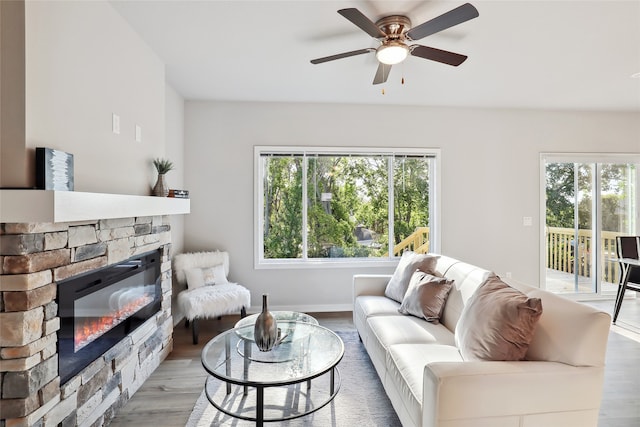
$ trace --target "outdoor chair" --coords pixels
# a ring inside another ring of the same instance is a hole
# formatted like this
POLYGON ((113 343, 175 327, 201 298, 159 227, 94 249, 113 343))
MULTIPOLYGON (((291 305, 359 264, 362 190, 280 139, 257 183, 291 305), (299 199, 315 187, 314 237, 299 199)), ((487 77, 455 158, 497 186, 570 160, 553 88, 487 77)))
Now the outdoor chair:
MULTIPOLYGON (((622 303, 626 289, 638 292, 640 292, 640 266, 629 265, 620 261, 621 276, 616 298, 613 319, 614 324, 617 319, 622 303), (629 271, 625 274, 626 268, 629 271)), ((624 258, 639 259, 640 249, 640 236, 616 236, 616 249, 618 258, 624 258)))
POLYGON ((228 252, 214 251, 179 254, 174 257, 173 266, 177 282, 181 285, 186 285, 188 289, 181 291, 178 295, 178 305, 184 314, 187 328, 191 323, 194 344, 198 344, 198 323, 199 319, 219 318, 224 315, 240 312, 241 317, 246 317, 246 310, 251 304, 250 291, 243 286, 236 283, 229 282, 227 278, 229 271, 229 257, 228 252))

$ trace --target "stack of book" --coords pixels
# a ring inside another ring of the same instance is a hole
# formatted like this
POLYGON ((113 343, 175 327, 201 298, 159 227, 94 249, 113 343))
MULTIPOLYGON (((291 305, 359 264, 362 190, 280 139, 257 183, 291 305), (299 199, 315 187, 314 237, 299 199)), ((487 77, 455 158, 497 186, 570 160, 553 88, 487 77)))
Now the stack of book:
POLYGON ((188 190, 170 189, 169 192, 168 197, 179 198, 189 198, 189 192, 188 190))

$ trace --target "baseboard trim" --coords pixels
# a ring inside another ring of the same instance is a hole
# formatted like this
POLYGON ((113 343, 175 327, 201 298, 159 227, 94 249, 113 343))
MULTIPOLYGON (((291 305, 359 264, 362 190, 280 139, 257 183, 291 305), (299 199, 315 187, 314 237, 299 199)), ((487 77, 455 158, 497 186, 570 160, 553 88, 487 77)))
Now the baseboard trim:
MULTIPOLYGON (((269 311, 294 311, 307 313, 332 312, 351 312, 353 308, 352 304, 336 304, 334 305, 306 305, 302 306, 298 305, 293 306, 281 305, 273 306, 269 304, 269 311)), ((253 314, 261 311, 261 307, 257 306, 253 306, 247 309, 247 314, 253 314)), ((175 327, 184 319, 184 315, 179 317, 174 315, 173 318, 173 326, 175 327)))
MULTIPOLYGON (((269 304, 269 311, 294 311, 307 313, 322 312, 350 312, 354 309, 352 304, 342 304, 320 305, 273 305, 269 304)), ((261 306, 253 306, 249 308, 248 313, 257 313, 261 311, 261 306)))

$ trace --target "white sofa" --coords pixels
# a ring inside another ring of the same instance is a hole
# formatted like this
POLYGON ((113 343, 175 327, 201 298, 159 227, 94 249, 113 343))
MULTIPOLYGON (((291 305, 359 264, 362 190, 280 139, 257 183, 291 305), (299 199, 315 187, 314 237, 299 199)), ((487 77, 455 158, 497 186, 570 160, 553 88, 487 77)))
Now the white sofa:
POLYGON ((391 275, 355 275, 353 279, 354 324, 403 426, 445 427, 578 427, 597 426, 603 384, 605 355, 610 323, 609 314, 536 288, 509 282, 511 286, 528 295, 542 300, 543 312, 537 324, 534 337, 527 352, 526 361, 464 361, 455 345, 454 333, 457 322, 467 301, 476 289, 493 272, 441 255, 436 264, 436 273, 454 281, 439 324, 428 323, 424 320, 397 312, 400 304, 384 296, 384 291, 391 275))

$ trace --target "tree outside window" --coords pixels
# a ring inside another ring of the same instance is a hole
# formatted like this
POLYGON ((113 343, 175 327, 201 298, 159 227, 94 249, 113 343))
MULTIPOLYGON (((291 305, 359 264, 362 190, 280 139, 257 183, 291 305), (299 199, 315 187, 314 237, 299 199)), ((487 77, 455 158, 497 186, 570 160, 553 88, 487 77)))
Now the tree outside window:
POLYGON ((285 154, 265 151, 260 153, 261 192, 262 255, 265 260, 359 258, 377 258, 401 255, 403 250, 416 250, 425 252, 429 250, 430 205, 432 188, 430 184, 435 155, 375 154, 322 152, 285 154))

